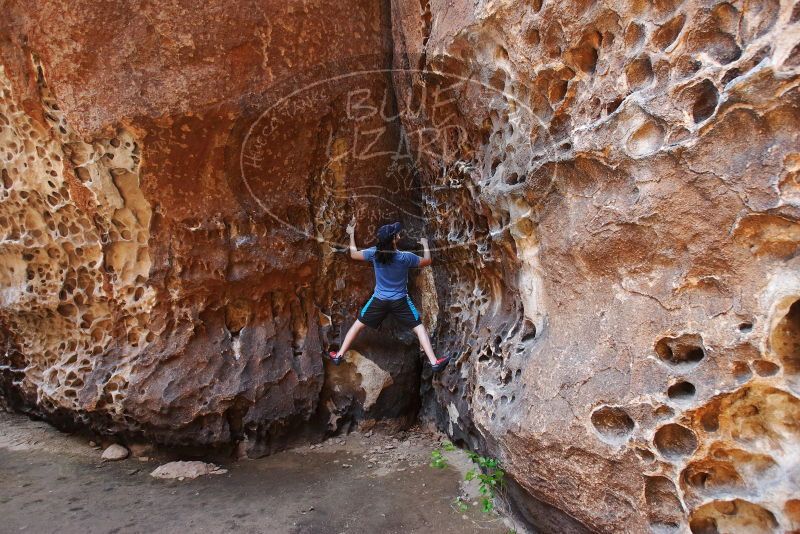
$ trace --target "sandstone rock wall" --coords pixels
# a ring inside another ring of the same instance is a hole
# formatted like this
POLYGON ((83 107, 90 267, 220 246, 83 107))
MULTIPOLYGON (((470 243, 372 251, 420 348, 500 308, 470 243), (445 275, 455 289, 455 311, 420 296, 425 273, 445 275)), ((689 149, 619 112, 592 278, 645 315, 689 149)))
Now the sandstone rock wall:
MULTIPOLYGON (((321 351, 336 341, 372 288, 369 269, 351 265, 330 245, 341 242, 352 210, 335 190, 373 183, 375 171, 388 166, 387 157, 361 160, 348 156, 353 137, 346 107, 347 82, 315 87, 314 97, 274 108, 291 115, 269 132, 263 120, 279 96, 325 78, 324 65, 353 68, 388 68, 391 54, 388 5, 375 2, 214 2, 34 2, 4 1, 0 32, 0 343, 0 383, 4 402, 64 424, 85 423, 100 431, 147 438, 174 445, 224 445, 242 440, 251 454, 265 454, 294 436, 318 436, 381 419, 404 426, 414 420, 418 404, 419 362, 415 348, 386 332, 367 337, 356 347, 376 365, 350 363, 336 370, 336 388, 326 383, 321 351), (254 165, 245 184, 237 166, 242 154, 254 165), (265 211, 256 202, 267 198, 273 210, 265 211)), ((400 123, 390 121, 378 146, 396 144, 400 123)), ((390 79, 384 75, 369 80, 371 90, 391 93, 390 79)), ((363 241, 367 224, 379 216, 359 204, 363 241)))
POLYGON ((421 382, 424 417, 437 421, 456 439, 501 458, 511 477, 509 491, 523 516, 543 531, 774 532, 800 530, 799 473, 800 403, 799 129, 800 7, 786 0, 616 2, 439 0, 261 2, 38 2, 7 0, 0 27, 0 402, 61 422, 170 444, 210 446, 242 441, 250 454, 266 453, 288 441, 384 420, 403 425, 414 419, 421 382), (432 380, 421 369, 415 340, 390 328, 364 336, 344 367, 325 369, 319 353, 338 339, 372 286, 368 268, 346 263, 335 251, 351 214, 359 216, 360 238, 385 219, 426 220, 437 264, 414 282, 439 352, 458 356, 445 374, 432 380))
POLYGON ((424 112, 402 116, 408 138, 416 139, 429 219, 436 221, 437 263, 434 268, 439 310, 438 348, 455 353, 456 364, 426 392, 425 411, 463 442, 500 457, 518 485, 511 488, 524 514, 544 531, 663 532, 786 532, 800 529, 797 497, 800 478, 800 402, 798 384, 800 285, 798 175, 800 152, 800 4, 788 1, 527 1, 395 0, 392 5, 398 103, 425 101, 424 112))

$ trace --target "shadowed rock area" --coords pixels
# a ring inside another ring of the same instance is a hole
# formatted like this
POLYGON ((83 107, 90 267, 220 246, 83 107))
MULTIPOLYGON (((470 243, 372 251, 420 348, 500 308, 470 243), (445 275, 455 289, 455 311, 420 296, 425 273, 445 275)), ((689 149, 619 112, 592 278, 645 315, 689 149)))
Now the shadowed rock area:
POLYGON ((509 474, 508 494, 520 515, 542 532, 789 532, 799 529, 800 419, 800 6, 788 0, 708 1, 393 0, 384 2, 223 2, 137 4, 9 0, 0 24, 0 403, 67 427, 86 426, 99 433, 180 446, 238 450, 253 457, 356 428, 407 428, 419 417, 434 422, 460 444, 498 458, 509 474), (444 373, 431 379, 412 337, 390 324, 359 339, 341 368, 322 362, 321 351, 336 345, 371 290, 370 268, 346 261, 344 227, 355 214, 359 246, 369 246, 376 225, 402 218, 411 237, 430 236, 435 264, 414 274, 411 288, 439 354, 456 356, 444 373))

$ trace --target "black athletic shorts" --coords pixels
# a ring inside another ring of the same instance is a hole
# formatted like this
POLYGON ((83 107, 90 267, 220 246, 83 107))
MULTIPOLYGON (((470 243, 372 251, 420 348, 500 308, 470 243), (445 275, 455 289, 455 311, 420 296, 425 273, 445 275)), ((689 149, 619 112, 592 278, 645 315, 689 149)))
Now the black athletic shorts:
POLYGON ((362 308, 357 318, 363 323, 372 328, 377 329, 386 317, 388 315, 392 315, 399 324, 408 328, 413 328, 421 324, 420 315, 409 296, 394 300, 383 300, 376 297, 372 296, 362 308))

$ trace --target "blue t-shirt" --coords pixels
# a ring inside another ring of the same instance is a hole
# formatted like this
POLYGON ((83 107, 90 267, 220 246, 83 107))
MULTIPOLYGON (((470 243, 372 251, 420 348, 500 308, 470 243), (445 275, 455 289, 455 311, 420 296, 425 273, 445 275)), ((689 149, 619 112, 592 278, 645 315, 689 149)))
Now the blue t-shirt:
POLYGON ((413 253, 405 251, 396 251, 392 262, 388 264, 379 263, 375 258, 377 247, 372 247, 362 251, 365 260, 373 263, 375 276, 375 287, 374 296, 382 300, 395 300, 407 297, 408 268, 418 267, 421 258, 413 253))

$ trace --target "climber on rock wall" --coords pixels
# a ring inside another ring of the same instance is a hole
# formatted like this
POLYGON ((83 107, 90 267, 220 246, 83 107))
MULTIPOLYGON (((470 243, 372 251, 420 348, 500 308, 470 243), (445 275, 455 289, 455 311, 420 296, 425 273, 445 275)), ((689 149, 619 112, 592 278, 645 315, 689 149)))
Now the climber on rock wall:
POLYGON ((381 226, 377 231, 378 245, 359 251, 355 243, 355 219, 346 227, 350 238, 349 252, 352 259, 372 262, 375 276, 375 291, 361 309, 356 320, 347 333, 339 351, 329 351, 327 355, 336 366, 340 364, 352 342, 365 325, 377 329, 388 315, 392 315, 399 324, 412 329, 417 336, 434 372, 444 369, 450 360, 449 356, 437 359, 434 353, 429 336, 407 291, 408 269, 429 266, 431 261, 427 238, 420 239, 424 251, 422 259, 412 252, 397 250, 399 235, 402 225, 398 222, 381 226))

